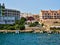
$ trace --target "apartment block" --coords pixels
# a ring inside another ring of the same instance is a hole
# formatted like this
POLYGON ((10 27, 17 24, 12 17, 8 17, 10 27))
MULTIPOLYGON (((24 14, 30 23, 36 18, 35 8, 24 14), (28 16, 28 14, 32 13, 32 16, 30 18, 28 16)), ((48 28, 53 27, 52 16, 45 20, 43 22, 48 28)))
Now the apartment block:
POLYGON ((40 22, 45 24, 46 25, 44 26, 48 28, 52 26, 53 27, 60 26, 60 10, 41 10, 39 16, 40 14, 40 22))
POLYGON ((20 11, 12 9, 8 9, 4 7, 6 6, 3 4, 1 5, 0 3, 0 16, 1 20, 0 18, 0 24, 9 24, 13 24, 15 21, 20 19, 20 11), (9 19, 9 20, 8 21, 8 19, 9 19), (4 23, 2 23, 2 22, 3 22, 4 23))
POLYGON ((40 14, 40 18, 45 19, 60 19, 60 10, 41 10, 40 14))

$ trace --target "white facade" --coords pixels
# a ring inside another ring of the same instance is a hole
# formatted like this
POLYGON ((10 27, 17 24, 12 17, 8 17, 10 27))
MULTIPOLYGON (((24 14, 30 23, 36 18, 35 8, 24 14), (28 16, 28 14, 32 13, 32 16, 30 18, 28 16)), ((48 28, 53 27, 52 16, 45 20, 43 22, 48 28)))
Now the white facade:
POLYGON ((20 13, 21 18, 22 17, 26 17, 24 18, 29 17, 31 16, 32 18, 33 14, 29 13, 20 13))
POLYGON ((0 20, 0 24, 14 24, 15 22, 15 17, 2 17, 1 15, 0 20))
POLYGON ((15 17, 15 20, 19 20, 20 18, 20 11, 11 9, 5 9, 4 16, 15 17))
POLYGON ((4 3, 2 6, 0 3, 0 24, 11 24, 15 23, 15 21, 20 19, 20 11, 12 9, 6 9, 4 3))

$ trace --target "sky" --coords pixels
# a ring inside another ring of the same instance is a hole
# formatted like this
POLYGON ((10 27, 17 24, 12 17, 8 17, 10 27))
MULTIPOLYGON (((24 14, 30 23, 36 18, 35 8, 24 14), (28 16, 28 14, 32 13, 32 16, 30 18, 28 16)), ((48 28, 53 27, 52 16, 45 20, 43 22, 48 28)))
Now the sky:
POLYGON ((19 10, 20 11, 23 13, 24 11, 26 13, 39 14, 40 11, 43 10, 51 10, 49 9, 54 10, 59 10, 60 8, 60 0, 0 0, 1 5, 3 3, 4 3, 6 7, 6 8, 19 10))

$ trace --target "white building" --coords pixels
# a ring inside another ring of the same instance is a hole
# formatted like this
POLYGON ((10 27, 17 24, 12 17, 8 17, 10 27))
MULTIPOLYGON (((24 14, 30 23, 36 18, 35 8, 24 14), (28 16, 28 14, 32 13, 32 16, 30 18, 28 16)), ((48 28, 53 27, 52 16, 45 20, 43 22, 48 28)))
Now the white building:
POLYGON ((11 24, 15 23, 15 21, 20 19, 20 11, 11 9, 6 9, 4 3, 2 6, 0 3, 0 24, 11 24))
POLYGON ((14 24, 15 22, 15 17, 2 17, 4 16, 0 17, 0 24, 14 24))
POLYGON ((24 18, 28 17, 32 17, 34 15, 30 13, 20 13, 21 18, 22 17, 26 17, 24 18))

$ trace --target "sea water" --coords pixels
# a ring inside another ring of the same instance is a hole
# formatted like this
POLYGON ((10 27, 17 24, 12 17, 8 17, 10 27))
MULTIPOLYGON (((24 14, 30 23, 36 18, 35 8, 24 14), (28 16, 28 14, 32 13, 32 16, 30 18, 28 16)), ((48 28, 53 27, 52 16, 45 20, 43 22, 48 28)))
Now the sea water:
POLYGON ((17 34, 13 33, 0 33, 0 45, 60 45, 60 34, 52 34, 42 33, 44 34, 36 33, 21 33, 17 34))

